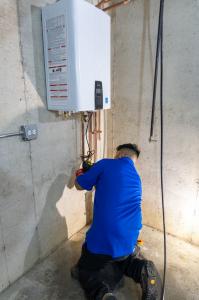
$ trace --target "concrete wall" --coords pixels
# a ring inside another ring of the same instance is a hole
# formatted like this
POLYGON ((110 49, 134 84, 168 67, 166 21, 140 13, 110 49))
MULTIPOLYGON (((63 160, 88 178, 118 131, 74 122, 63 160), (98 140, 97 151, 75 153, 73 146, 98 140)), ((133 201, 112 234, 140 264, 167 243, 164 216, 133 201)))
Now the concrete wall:
MULTIPOLYGON (((65 239, 84 226, 86 220, 85 195, 70 188, 70 180, 73 169, 78 165, 80 152, 80 122, 78 117, 65 120, 46 109, 46 103, 41 24, 41 6, 55 0, 0 0, 0 7, 0 133, 18 130, 20 125, 28 123, 37 123, 39 130, 39 139, 30 143, 21 142, 19 137, 0 140, 0 291, 19 277, 40 259, 44 257, 65 239)), ((199 144, 197 140, 199 125, 199 106, 197 97, 199 92, 198 51, 199 46, 197 13, 199 6, 199 1, 190 0, 167 0, 165 11, 165 179, 165 193, 167 225, 168 232, 199 245, 199 210, 198 197, 199 177, 198 173, 199 161, 199 144)), ((155 134, 157 143, 148 143, 151 106, 153 71, 159 0, 135 0, 128 6, 119 8, 113 18, 113 108, 108 117, 108 127, 109 155, 117 144, 132 140, 140 144, 142 151, 139 167, 143 179, 144 195, 143 207, 145 224, 161 229, 161 214, 159 176, 159 118, 157 109, 155 134)))
MULTIPOLYGON (((199 25, 198 11, 199 7, 199 0, 167 0, 165 4, 165 10, 164 73, 164 101, 165 127, 164 162, 165 196, 167 231, 172 234, 199 245, 199 199, 198 195, 199 185, 199 142, 198 138, 199 126, 199 61, 198 57, 199 41, 198 31, 199 25)), ((115 145, 126 142, 137 142, 142 149, 142 153, 139 164, 139 168, 143 181, 143 223, 162 230, 160 184, 159 151, 160 147, 159 122, 159 105, 157 109, 155 119, 155 138, 157 142, 149 143, 150 122, 152 98, 152 88, 154 68, 159 0, 135 0, 125 7, 118 9, 113 19, 113 94, 114 105, 108 121, 109 131, 109 154, 111 155, 115 145)))
POLYGON ((41 22, 41 6, 54 1, 48 0, 0 0, 0 63, 1 67, 0 78, 0 134, 19 130, 20 125, 28 123, 37 123, 39 131, 39 136, 37 140, 30 142, 23 142, 17 137, 0 140, 0 270, 0 292, 32 266, 41 258, 45 256, 64 240, 84 226, 86 222, 86 206, 84 192, 77 192, 69 187, 72 173, 79 163, 80 149, 80 122, 79 117, 64 120, 52 112, 47 111, 46 102, 41 22))

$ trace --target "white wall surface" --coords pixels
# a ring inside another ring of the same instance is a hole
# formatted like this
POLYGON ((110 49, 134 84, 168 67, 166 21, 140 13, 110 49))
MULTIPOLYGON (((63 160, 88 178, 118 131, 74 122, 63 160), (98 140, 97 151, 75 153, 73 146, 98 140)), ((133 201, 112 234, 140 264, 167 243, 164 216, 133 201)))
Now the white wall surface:
POLYGON ((17 137, 0 140, 0 270, 0 290, 4 289, 37 262, 40 258, 44 257, 63 241, 84 226, 86 222, 85 203, 84 193, 69 188, 72 171, 78 165, 80 153, 80 122, 79 117, 64 120, 52 112, 47 112, 46 103, 41 21, 41 6, 54 1, 48 0, 0 0, 0 62, 1 66, 0 79, 0 134, 19 130, 20 124, 33 123, 37 124, 39 131, 38 139, 31 142, 23 142, 17 137))
MULTIPOLYGON (((164 154, 165 199, 167 231, 174 235, 199 245, 199 192, 199 142, 198 138, 199 128, 199 58, 198 54, 199 44, 199 20, 198 16, 199 6, 199 0, 166 0, 165 4, 164 49, 164 107, 165 123, 164 131, 165 137, 164 154)), ((159 0, 136 0, 117 10, 113 20, 113 41, 114 45, 112 63, 113 73, 113 109, 109 115, 109 151, 111 155, 113 150, 119 143, 132 142, 138 143, 142 150, 139 167, 143 182, 143 223, 162 230, 160 187, 160 174, 159 153, 160 145, 159 122, 159 106, 157 105, 155 120, 155 138, 157 142, 149 143, 149 139, 153 80, 159 6, 159 0)), ((159 90, 156 97, 159 103, 159 90)))

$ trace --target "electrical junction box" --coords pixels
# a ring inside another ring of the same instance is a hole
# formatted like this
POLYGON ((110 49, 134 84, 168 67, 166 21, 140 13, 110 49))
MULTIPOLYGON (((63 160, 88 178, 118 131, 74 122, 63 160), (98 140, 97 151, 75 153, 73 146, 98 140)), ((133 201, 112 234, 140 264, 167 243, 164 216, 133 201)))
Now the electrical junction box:
POLYGON ((21 135, 23 140, 25 141, 29 141, 37 139, 38 135, 38 130, 36 124, 32 124, 28 125, 22 125, 20 129, 20 135, 21 135))
POLYGON ((88 111, 94 111, 98 109, 107 109, 111 107, 110 90, 110 75, 111 71, 110 62, 111 43, 110 30, 111 25, 110 16, 86 1, 82 0, 60 0, 54 4, 48 5, 42 9, 42 16, 44 47, 47 94, 48 110, 75 112, 88 111))

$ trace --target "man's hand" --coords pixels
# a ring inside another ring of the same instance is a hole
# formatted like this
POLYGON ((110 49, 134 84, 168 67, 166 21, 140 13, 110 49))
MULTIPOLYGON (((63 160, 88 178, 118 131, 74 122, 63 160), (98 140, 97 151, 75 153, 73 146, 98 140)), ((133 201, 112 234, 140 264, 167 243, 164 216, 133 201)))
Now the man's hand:
MULTIPOLYGON (((84 174, 88 171, 89 171, 92 166, 93 165, 91 161, 87 160, 88 161, 83 161, 82 166, 82 168, 78 169, 76 172, 76 178, 84 174)), ((75 184, 75 186, 77 190, 84 190, 84 188, 82 188, 78 183, 76 179, 75 184)))
POLYGON ((76 172, 76 177, 77 177, 84 174, 84 171, 82 167, 80 170, 79 168, 76 172))
MULTIPOLYGON (((79 176, 83 175, 84 173, 84 171, 82 167, 80 170, 79 168, 76 172, 76 178, 79 176)), ((83 189, 78 183, 76 179, 75 181, 75 186, 77 190, 83 190, 83 189)))

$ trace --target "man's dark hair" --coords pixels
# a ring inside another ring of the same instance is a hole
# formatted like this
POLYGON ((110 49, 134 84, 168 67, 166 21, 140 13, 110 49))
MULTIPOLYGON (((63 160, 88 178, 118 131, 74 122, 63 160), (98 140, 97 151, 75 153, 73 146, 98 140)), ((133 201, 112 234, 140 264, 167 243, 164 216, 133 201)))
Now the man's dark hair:
POLYGON ((120 145, 115 149, 118 151, 119 151, 123 149, 128 149, 133 151, 137 156, 138 159, 139 156, 141 151, 140 150, 136 144, 135 144, 127 143, 129 144, 124 144, 120 145))

